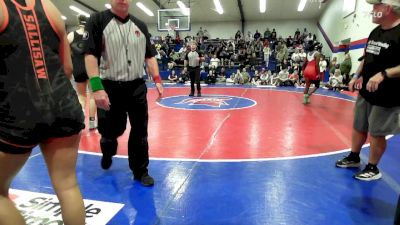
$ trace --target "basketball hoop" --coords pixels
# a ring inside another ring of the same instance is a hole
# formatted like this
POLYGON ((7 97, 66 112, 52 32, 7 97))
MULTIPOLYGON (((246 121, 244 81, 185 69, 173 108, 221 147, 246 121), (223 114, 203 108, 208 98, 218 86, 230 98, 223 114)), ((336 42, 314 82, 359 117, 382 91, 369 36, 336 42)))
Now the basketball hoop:
POLYGON ((326 2, 326 0, 319 0, 319 10, 321 7, 323 2, 324 4, 326 2))
POLYGON ((169 27, 168 32, 171 37, 174 38, 176 37, 176 30, 175 32, 176 28, 176 25, 172 24, 170 24, 169 27))
POLYGON ((171 23, 169 27, 171 31, 175 32, 176 26, 177 25, 172 24, 171 23))

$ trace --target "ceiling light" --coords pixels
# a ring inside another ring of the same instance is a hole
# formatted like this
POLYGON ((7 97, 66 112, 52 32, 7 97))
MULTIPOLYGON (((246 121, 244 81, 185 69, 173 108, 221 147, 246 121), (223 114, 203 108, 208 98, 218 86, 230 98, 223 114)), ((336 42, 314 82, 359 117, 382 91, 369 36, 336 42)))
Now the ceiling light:
POLYGON ((105 3, 105 8, 110 9, 111 9, 111 5, 107 3, 106 5, 105 3))
POLYGON ((138 7, 143 11, 149 16, 154 16, 153 12, 146 7, 143 3, 139 2, 136 3, 137 7, 138 7))
POLYGON ((214 0, 214 4, 216 8, 216 10, 219 14, 223 14, 223 9, 221 4, 219 0, 214 0))
POLYGON ((79 14, 83 15, 87 17, 90 17, 90 14, 86 12, 75 6, 71 5, 70 4, 69 8, 74 11, 78 13, 79 14))
POLYGON ((298 6, 298 9, 296 9, 300 12, 304 10, 307 0, 300 0, 300 2, 298 6))
POLYGON ((177 4, 180 8, 183 15, 188 16, 190 15, 190 9, 186 7, 184 3, 181 1, 177 1, 177 4))
POLYGON ((266 0, 260 0, 260 13, 265 13, 266 11, 266 0))
POLYGON ((67 20, 67 17, 63 15, 60 17, 64 20, 67 20))

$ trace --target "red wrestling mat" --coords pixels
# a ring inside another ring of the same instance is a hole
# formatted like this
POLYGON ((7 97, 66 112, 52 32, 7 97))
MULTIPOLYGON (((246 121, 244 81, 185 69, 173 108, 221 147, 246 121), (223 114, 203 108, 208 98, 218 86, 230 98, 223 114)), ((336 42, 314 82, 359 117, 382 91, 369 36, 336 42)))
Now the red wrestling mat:
MULTIPOLYGON (((160 158, 217 159, 249 159, 287 157, 299 156, 331 152, 349 148, 351 141, 351 132, 353 116, 353 103, 347 100, 317 95, 311 96, 311 104, 306 106, 302 104, 303 97, 301 93, 286 91, 248 88, 203 88, 203 96, 235 96, 253 100, 258 104, 251 107, 233 110, 189 110, 163 107, 155 102, 156 94, 154 89, 149 89, 149 134, 150 156, 160 158)), ((79 149, 84 151, 99 152, 99 134, 95 131, 84 131, 79 149)), ((127 145, 129 125, 127 130, 119 140, 118 154, 127 156, 127 145)), ((165 97, 188 95, 188 88, 166 88, 165 97)))

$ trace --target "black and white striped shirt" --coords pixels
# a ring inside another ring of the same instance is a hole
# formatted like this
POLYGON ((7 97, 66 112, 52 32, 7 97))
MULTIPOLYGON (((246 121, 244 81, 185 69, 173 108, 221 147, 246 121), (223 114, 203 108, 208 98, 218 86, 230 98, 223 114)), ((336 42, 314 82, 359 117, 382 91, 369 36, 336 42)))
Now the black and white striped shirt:
POLYGON ((198 67, 200 66, 200 62, 199 57, 202 57, 202 54, 196 51, 191 51, 186 54, 185 60, 187 60, 187 66, 192 67, 198 67))
POLYGON ((143 67, 145 58, 149 58, 154 57, 157 53, 155 47, 150 41, 150 36, 146 25, 141 21, 131 15, 129 15, 126 19, 122 19, 112 13, 110 9, 92 15, 86 25, 87 34, 85 42, 85 53, 95 55, 99 61, 100 73, 100 79, 119 81, 131 81, 143 77, 143 67))

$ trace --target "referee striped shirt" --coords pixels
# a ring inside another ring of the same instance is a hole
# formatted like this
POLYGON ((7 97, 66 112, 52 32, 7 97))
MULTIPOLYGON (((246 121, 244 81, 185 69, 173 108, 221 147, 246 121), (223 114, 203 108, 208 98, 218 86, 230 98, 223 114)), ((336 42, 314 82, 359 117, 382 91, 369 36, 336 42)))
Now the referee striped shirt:
POLYGON ((189 68, 190 67, 199 67, 200 65, 199 57, 202 57, 202 53, 201 55, 199 52, 195 51, 191 51, 186 54, 185 60, 187 60, 189 68))
POLYGON ((122 19, 112 13, 110 9, 92 15, 86 25, 87 32, 84 36, 85 44, 85 53, 94 55, 98 59, 100 71, 100 78, 105 80, 120 81, 131 81, 143 77, 143 67, 145 58, 149 58, 154 57, 157 53, 155 47, 150 41, 150 36, 146 25, 138 19, 130 15, 126 19, 122 19))

